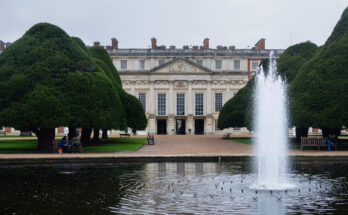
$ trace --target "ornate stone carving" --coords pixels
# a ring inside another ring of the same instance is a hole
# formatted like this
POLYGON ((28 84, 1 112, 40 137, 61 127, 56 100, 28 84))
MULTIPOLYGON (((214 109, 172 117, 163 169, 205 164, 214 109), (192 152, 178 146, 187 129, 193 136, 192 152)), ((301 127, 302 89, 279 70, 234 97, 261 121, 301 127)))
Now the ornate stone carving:
POLYGON ((214 82, 213 80, 213 85, 223 85, 227 82, 226 81, 222 80, 215 80, 214 82))
POLYGON ((199 66, 195 66, 184 60, 180 59, 162 67, 155 71, 155 72, 164 73, 206 73, 207 71, 198 67, 199 66))
POLYGON ((156 80, 155 83, 157 85, 168 85, 169 83, 169 81, 165 80, 156 80))
POLYGON ((193 83, 195 85, 206 85, 207 83, 207 81, 203 80, 194 80, 193 83))
POLYGON ((187 86, 187 82, 185 81, 180 81, 182 80, 178 81, 174 81, 174 87, 177 88, 186 88, 187 86))

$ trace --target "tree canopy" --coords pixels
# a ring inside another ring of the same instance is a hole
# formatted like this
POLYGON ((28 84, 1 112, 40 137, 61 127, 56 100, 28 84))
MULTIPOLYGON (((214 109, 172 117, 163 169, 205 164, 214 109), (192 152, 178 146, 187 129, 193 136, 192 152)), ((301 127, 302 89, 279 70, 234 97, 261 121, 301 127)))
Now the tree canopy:
POLYGON ((132 128, 136 130, 141 130, 145 129, 147 125, 147 121, 146 117, 145 112, 139 100, 135 97, 127 93, 122 89, 122 85, 120 80, 119 75, 108 54, 104 48, 100 47, 90 47, 89 50, 92 55, 100 65, 100 66, 104 68, 105 74, 109 77, 116 89, 120 96, 121 100, 123 104, 123 108, 125 116, 125 121, 126 126, 132 128), (100 63, 103 62, 103 64, 100 63))
POLYGON ((325 131, 330 130, 337 135, 342 126, 348 126, 348 120, 348 57, 348 8, 346 8, 343 13, 340 19, 336 25, 331 35, 323 46, 318 49, 313 57, 303 65, 296 77, 291 83, 289 88, 290 98, 290 103, 292 118, 296 126, 310 126, 322 128, 324 133, 329 134, 325 131))
MULTIPOLYGON (((255 82, 254 77, 247 83, 247 85, 237 92, 237 94, 224 104, 219 116, 218 123, 218 127, 221 129, 232 127, 242 127, 246 126, 248 129, 252 130, 253 122, 252 124, 253 112, 253 94, 255 82)), ((308 41, 307 42, 301 43, 288 47, 280 57, 277 61, 277 71, 289 84, 296 76, 299 70, 303 65, 307 61, 313 56, 318 46, 308 41)), ((261 63, 264 71, 267 72, 268 70, 268 59, 263 59, 261 63)))
POLYGON ((89 54, 82 47, 79 39, 73 39, 57 26, 47 23, 39 23, 30 28, 22 37, 13 43, 10 47, 6 48, 0 56, 0 90, 3 96, 0 97, 0 125, 15 127, 16 129, 31 130, 39 137, 39 148, 47 148, 54 137, 54 128, 62 125, 76 127, 93 126, 112 128, 117 128, 119 115, 115 107, 120 106, 120 100, 111 82, 89 54))

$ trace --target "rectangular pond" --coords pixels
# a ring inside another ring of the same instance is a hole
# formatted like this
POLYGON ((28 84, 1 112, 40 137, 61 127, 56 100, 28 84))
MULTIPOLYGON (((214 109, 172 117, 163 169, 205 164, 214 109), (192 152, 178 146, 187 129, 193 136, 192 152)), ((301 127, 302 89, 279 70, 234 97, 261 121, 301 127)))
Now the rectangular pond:
POLYGON ((199 162, 137 163, 101 164, 80 164, 5 166, 0 166, 0 214, 75 214, 218 214, 298 214, 303 213, 348 214, 348 162, 293 162, 290 168, 289 178, 296 188, 291 190, 255 190, 251 188, 255 181, 256 177, 251 168, 251 162, 199 162))

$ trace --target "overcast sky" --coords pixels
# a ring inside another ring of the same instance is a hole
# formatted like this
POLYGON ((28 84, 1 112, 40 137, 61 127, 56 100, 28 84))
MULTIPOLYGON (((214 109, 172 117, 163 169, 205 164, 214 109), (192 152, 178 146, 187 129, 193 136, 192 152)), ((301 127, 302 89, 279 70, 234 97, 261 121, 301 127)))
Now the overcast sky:
POLYGON ((0 18, 1 22, 0 35, 0 40, 13 42, 19 38, 33 25, 40 22, 48 22, 60 26, 70 35, 80 37, 87 45, 91 45, 94 41, 99 41, 104 45, 110 45, 112 36, 119 40, 119 48, 149 48, 150 40, 153 36, 157 38, 157 45, 175 45, 179 47, 186 45, 202 45, 203 39, 207 37, 210 38, 210 48, 220 45, 234 45, 238 48, 252 47, 261 38, 266 38, 266 48, 287 48, 289 45, 309 40, 319 45, 323 44, 331 33, 343 11, 348 5, 348 0, 169 0, 29 0, 0 0, 0 18))

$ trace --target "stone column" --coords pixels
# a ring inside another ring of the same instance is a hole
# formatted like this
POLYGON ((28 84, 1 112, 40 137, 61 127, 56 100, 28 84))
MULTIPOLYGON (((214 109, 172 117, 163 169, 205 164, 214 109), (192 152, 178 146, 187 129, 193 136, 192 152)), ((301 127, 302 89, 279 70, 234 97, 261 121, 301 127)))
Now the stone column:
POLYGON ((212 114, 214 103, 213 105, 212 93, 213 95, 212 91, 211 82, 207 82, 207 84, 208 84, 206 93, 207 99, 207 103, 206 108, 207 106, 206 112, 205 129, 205 133, 208 134, 212 134, 214 133, 213 118, 212 114))
POLYGON ((137 98, 139 98, 135 95, 135 83, 137 82, 132 81, 131 84, 131 93, 130 91, 131 95, 132 95, 137 97, 137 98))
POLYGON ((151 114, 150 114, 148 118, 147 132, 150 134, 156 134, 157 132, 156 123, 156 119, 155 115, 151 114))
POLYGON ((169 81, 169 93, 168 97, 169 101, 169 115, 173 114, 174 116, 174 95, 173 84, 175 84, 171 81, 169 81))
POLYGON ((192 91, 192 81, 189 81, 187 82, 188 86, 187 103, 187 116, 186 129, 186 133, 189 134, 193 135, 194 133, 194 120, 193 116, 194 106, 195 103, 192 91))
POLYGON ((150 85, 150 93, 149 97, 150 111, 149 109, 150 114, 156 115, 155 110, 155 103, 156 105, 155 99, 154 84, 154 82, 151 82, 150 85))

